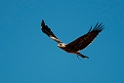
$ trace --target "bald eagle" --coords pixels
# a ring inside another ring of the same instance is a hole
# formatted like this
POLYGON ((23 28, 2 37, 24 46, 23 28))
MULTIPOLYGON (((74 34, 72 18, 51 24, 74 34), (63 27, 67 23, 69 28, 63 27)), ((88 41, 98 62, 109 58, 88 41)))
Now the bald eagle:
POLYGON ((41 29, 43 33, 44 33, 49 37, 58 43, 58 47, 65 51, 69 53, 77 54, 77 58, 79 55, 80 57, 89 59, 89 57, 84 55, 80 53, 80 50, 82 50, 88 46, 97 36, 104 28, 104 24, 103 26, 102 23, 97 23, 92 30, 92 25, 89 31, 85 34, 76 39, 68 44, 66 44, 59 40, 48 26, 46 25, 45 24, 44 20, 42 20, 41 25, 41 29))

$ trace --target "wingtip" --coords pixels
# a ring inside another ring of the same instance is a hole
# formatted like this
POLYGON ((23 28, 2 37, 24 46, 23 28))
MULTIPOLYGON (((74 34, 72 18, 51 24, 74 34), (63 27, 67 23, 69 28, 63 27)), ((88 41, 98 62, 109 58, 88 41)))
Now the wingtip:
POLYGON ((104 25, 101 23, 97 22, 93 30, 94 31, 100 31, 100 32, 104 29, 104 25))
POLYGON ((42 21, 43 22, 44 22, 43 18, 42 21))
POLYGON ((45 23, 43 19, 42 20, 41 25, 42 27, 45 26, 45 23))
POLYGON ((90 33, 92 29, 92 25, 90 29, 88 32, 89 33, 90 33))

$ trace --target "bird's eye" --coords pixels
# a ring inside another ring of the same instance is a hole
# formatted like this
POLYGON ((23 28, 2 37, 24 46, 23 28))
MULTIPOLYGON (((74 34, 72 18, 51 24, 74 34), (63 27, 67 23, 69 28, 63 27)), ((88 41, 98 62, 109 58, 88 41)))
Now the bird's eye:
POLYGON ((60 43, 59 45, 61 46, 64 45, 60 43))

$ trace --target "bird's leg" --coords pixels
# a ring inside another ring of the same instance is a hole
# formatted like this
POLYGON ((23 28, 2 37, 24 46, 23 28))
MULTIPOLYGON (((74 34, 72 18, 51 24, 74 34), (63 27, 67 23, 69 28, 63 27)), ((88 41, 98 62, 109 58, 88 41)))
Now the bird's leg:
POLYGON ((77 58, 81 61, 81 60, 78 56, 77 54, 77 58))
POLYGON ((80 57, 89 59, 89 57, 84 55, 80 53, 77 53, 77 56, 81 56, 80 57))

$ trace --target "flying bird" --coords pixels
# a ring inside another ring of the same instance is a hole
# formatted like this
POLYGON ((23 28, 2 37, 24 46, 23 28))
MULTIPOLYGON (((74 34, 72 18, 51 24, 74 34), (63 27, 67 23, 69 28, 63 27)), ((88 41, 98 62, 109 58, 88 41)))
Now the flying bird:
POLYGON ((87 47, 91 42, 92 44, 92 42, 97 36, 104 28, 104 24, 103 26, 102 23, 97 23, 92 30, 92 25, 89 31, 85 34, 76 39, 68 44, 66 44, 59 40, 58 37, 55 36, 55 35, 50 28, 46 25, 45 24, 44 20, 42 20, 41 25, 41 29, 43 33, 44 33, 49 37, 58 43, 58 47, 65 51, 69 53, 77 54, 77 58, 79 55, 80 57, 89 59, 89 57, 84 55, 80 53, 80 50, 82 50, 87 47))

